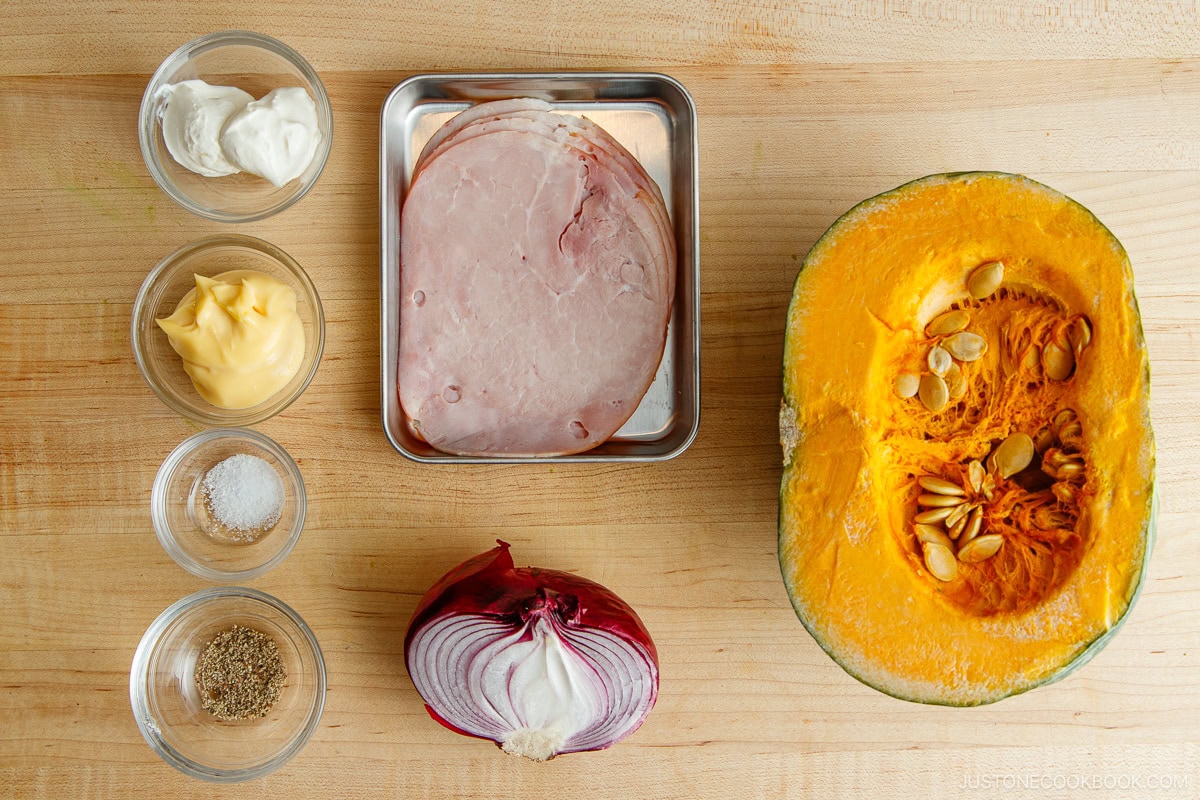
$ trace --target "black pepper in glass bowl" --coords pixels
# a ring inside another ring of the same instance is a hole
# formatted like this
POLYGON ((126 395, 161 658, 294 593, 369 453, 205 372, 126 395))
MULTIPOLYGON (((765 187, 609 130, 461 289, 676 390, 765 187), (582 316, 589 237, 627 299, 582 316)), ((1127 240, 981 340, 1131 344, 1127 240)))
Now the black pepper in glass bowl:
POLYGON ((164 761, 185 774, 208 781, 230 783, 254 779, 275 770, 297 754, 316 731, 323 710, 326 688, 326 670, 321 650, 311 629, 293 609, 266 593, 242 587, 217 587, 196 592, 170 606, 149 626, 136 651, 130 673, 130 697, 135 720, 148 744, 164 761))

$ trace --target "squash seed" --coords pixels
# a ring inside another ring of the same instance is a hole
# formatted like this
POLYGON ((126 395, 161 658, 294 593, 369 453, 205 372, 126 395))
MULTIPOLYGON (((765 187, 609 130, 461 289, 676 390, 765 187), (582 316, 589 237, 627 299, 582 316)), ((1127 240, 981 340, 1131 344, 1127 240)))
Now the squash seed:
POLYGON ((1082 316, 1078 316, 1073 319, 1067 331, 1067 336, 1077 358, 1090 343, 1092 336, 1091 327, 1086 318, 1082 316))
POLYGON ((965 503, 965 497, 931 493, 920 495, 917 500, 918 505, 928 508, 933 508, 952 507, 965 503))
POLYGON ((965 528, 961 535, 959 542, 960 549, 965 544, 978 536, 981 530, 982 524, 982 508, 976 507, 971 513, 965 528))
POLYGON ((968 465, 968 477, 969 483, 973 491, 977 493, 982 490, 985 476, 985 471, 981 462, 977 460, 973 460, 968 465))
POLYGON ((957 332, 966 328, 970 320, 968 313, 960 308, 942 313, 933 319, 926 327, 926 334, 931 337, 942 336, 957 332))
POLYGON ((1055 381, 1064 381, 1070 376, 1075 366, 1075 359, 1070 350, 1065 349, 1055 342, 1049 342, 1042 351, 1042 364, 1046 377, 1055 381))
POLYGON ((1000 261, 986 263, 978 267, 972 272, 967 281, 967 290, 975 300, 981 300, 989 296, 997 290, 1002 282, 1005 269, 1000 261))
POLYGON ((1052 422, 1053 429, 1057 433, 1065 426, 1077 420, 1077 416, 1073 409, 1069 408, 1064 408, 1055 415, 1052 422))
POLYGON ((1025 353, 1021 363, 1022 367, 1034 373, 1038 371, 1041 364, 1041 349, 1036 345, 1031 345, 1025 353))
POLYGON ((956 558, 952 549, 940 544, 931 542, 923 544, 924 556, 924 562, 929 572, 939 581, 948 582, 956 579, 958 570, 956 558))
POLYGON ((965 490, 960 486, 952 482, 933 476, 922 476, 918 481, 920 486, 930 492, 946 495, 952 495, 961 497, 965 495, 965 490))
POLYGON ((928 410, 936 413, 944 409, 949 400, 949 393, 947 385, 941 376, 926 374, 921 377, 919 387, 919 397, 928 410))
POLYGON ((956 359, 965 362, 970 362, 979 359, 988 349, 986 340, 980 335, 966 331, 961 331, 946 338, 943 343, 944 348, 956 359))
POLYGON ((958 559, 965 563, 979 563, 995 555, 1003 544, 1003 537, 998 534, 988 534, 972 539, 960 547, 957 554, 958 559))
POLYGON ((897 375, 894 384, 894 390, 898 397, 907 399, 916 395, 919 388, 920 380, 917 375, 909 373, 902 373, 897 375))
MULTIPOLYGON (((951 513, 943 522, 947 529, 951 530, 956 527, 959 527, 960 523, 964 522, 969 512, 975 508, 975 504, 969 504, 963 503, 953 509, 951 513)), ((956 538, 958 533, 952 533, 952 538, 956 538)))
POLYGON ((1025 469, 1032 461, 1035 450, 1032 438, 1026 434, 1018 432, 1009 436, 1001 443, 992 456, 993 470, 1003 478, 1008 478, 1025 469))
POLYGON ((954 509, 953 507, 939 507, 920 512, 914 516, 914 522, 921 524, 931 524, 941 522, 947 518, 954 509))
POLYGON ((922 543, 933 543, 942 545, 953 552, 953 544, 950 538, 940 529, 934 526, 919 524, 915 526, 915 530, 918 540, 922 543))
POLYGON ((927 361, 930 371, 939 376, 945 376, 947 372, 952 365, 953 361, 949 352, 943 348, 936 345, 929 350, 927 361))
POLYGON ((1080 421, 1075 420, 1060 428, 1058 436, 1059 441, 1066 445, 1077 447, 1082 443, 1082 425, 1080 421))
POLYGON ((1048 427, 1043 427, 1037 431, 1032 438, 1035 451, 1040 454, 1044 453, 1055 444, 1056 439, 1054 434, 1048 427))
MULTIPOLYGON (((963 513, 957 521, 952 524, 949 523, 949 517, 947 518, 948 532, 949 539, 958 539, 966 527, 969 518, 967 514, 963 513)), ((959 506, 965 512, 974 506, 959 506)))
POLYGON ((968 387, 967 382, 960 367, 956 363, 952 363, 943 377, 947 384, 950 400, 957 400, 961 398, 966 394, 968 387))

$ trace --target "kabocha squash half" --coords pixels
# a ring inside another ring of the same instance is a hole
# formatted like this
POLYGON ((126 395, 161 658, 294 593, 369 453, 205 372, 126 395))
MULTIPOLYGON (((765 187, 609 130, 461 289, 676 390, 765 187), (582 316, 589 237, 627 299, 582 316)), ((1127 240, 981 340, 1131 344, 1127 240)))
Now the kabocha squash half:
POLYGON ((779 554, 784 580, 798 616, 820 645, 854 677, 881 691, 907 700, 950 705, 985 704, 1063 677, 1105 644, 1129 609, 1143 579, 1153 536, 1154 447, 1148 412, 1149 371, 1128 258, 1116 239, 1085 207, 1021 175, 968 173, 926 177, 864 202, 840 218, 807 254, 797 279, 787 319, 781 435, 785 466, 780 495, 779 554))

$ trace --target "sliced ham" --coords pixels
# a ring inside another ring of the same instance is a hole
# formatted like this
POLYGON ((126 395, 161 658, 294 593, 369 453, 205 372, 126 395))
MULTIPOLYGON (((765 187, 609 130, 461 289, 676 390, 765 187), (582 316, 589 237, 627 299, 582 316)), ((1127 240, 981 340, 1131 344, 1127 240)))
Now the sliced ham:
POLYGON ((584 452, 611 437, 634 411, 650 385, 662 355, 674 289, 675 244, 662 194, 634 158, 594 123, 554 113, 541 101, 517 100, 477 105, 453 119, 429 141, 417 166, 401 217, 400 401, 413 430, 437 449, 460 455, 550 456, 584 452))

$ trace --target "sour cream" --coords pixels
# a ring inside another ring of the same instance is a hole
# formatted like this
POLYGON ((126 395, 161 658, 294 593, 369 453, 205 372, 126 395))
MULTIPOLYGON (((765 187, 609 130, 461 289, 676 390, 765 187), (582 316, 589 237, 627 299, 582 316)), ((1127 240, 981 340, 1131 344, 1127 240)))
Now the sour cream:
POLYGON ((221 132, 220 145, 229 160, 243 170, 264 178, 279 187, 300 176, 311 162, 321 138, 315 103, 302 87, 288 87, 273 90, 259 100, 248 103, 230 118, 221 132))
POLYGON ((157 111, 168 151, 177 163, 190 171, 208 177, 219 177, 245 172, 262 177, 279 188, 302 175, 312 161, 322 137, 314 101, 303 87, 287 87, 273 90, 259 100, 235 87, 209 85, 200 79, 162 86, 157 95, 157 111))
POLYGON ((212 86, 201 80, 188 80, 180 83, 163 86, 156 96, 164 141, 169 152, 176 162, 190 171, 208 177, 219 177, 237 173, 239 169, 226 158, 219 140, 222 130, 228 119, 254 100, 246 91, 234 87, 212 86))

